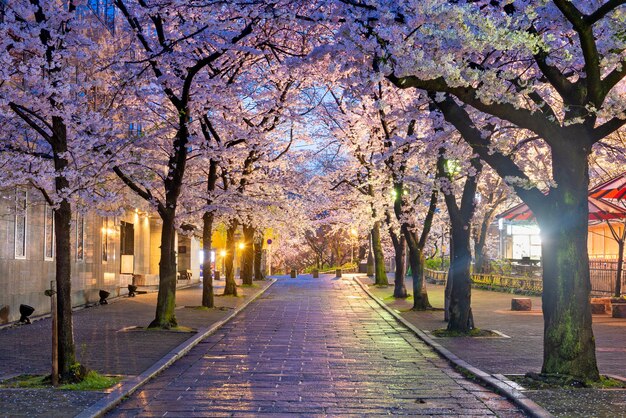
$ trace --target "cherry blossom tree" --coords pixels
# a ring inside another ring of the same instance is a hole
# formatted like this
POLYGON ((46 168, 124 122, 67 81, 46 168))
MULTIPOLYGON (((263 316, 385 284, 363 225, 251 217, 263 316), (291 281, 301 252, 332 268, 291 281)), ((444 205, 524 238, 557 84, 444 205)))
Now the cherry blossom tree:
POLYGON ((370 50, 372 59, 379 60, 389 80, 402 89, 415 88, 439 93, 437 99, 447 121, 455 126, 475 152, 500 175, 533 210, 541 229, 544 279, 543 308, 545 325, 543 373, 569 375, 592 380, 599 379, 588 299, 590 290, 587 248, 587 192, 589 184, 588 159, 595 145, 626 123, 623 102, 623 79, 626 74, 624 62, 623 1, 578 1, 556 0, 548 2, 518 1, 506 3, 481 1, 453 3, 441 0, 419 2, 373 3, 350 2, 349 18, 344 33, 360 34, 359 44, 370 50), (550 148, 552 183, 546 194, 533 184, 518 162, 494 147, 474 118, 468 107, 525 130, 528 136, 537 136, 550 148), (450 26, 465 29, 449 31, 450 26))
POLYGON ((107 70, 112 48, 118 44, 81 1, 70 1, 66 4, 31 0, 12 2, 4 6, 3 20, 0 24, 0 116, 4 136, 0 149, 0 158, 3 168, 0 174, 3 186, 32 187, 41 192, 47 204, 54 209, 56 295, 57 299, 58 367, 61 382, 82 379, 76 357, 72 327, 71 274, 71 232, 72 214, 81 201, 91 205, 97 205, 100 197, 113 198, 105 189, 107 163, 112 153, 107 142, 115 138, 118 129, 109 118, 114 118, 115 110, 109 103, 106 83, 112 76, 107 70), (105 46, 105 39, 111 48, 105 46))
POLYGON ((148 78, 150 86, 161 96, 162 112, 167 112, 166 123, 170 128, 161 139, 166 156, 159 181, 148 187, 145 181, 139 180, 141 163, 134 165, 132 174, 123 166, 114 167, 115 172, 126 185, 138 195, 153 205, 162 220, 160 275, 159 291, 155 317, 149 327, 169 328, 178 326, 175 315, 176 269, 175 227, 177 206, 183 187, 190 145, 199 135, 194 135, 191 118, 195 95, 201 96, 206 90, 197 84, 196 76, 207 74, 219 77, 223 72, 236 71, 238 63, 257 39, 254 30, 262 21, 262 10, 258 10, 254 4, 247 7, 237 5, 207 4, 201 3, 191 7, 189 1, 177 1, 165 5, 129 0, 115 0, 114 2, 135 38, 135 49, 138 59, 127 62, 126 69, 137 78, 141 77, 148 78))

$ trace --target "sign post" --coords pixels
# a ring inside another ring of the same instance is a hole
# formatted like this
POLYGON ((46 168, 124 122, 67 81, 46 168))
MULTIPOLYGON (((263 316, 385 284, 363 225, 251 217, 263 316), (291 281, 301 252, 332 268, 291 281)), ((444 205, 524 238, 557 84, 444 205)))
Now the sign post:
POLYGON ((51 301, 52 332, 52 359, 51 376, 52 384, 55 388, 59 383, 58 358, 58 319, 56 295, 55 282, 51 280, 49 289, 45 291, 45 295, 50 297, 51 301))

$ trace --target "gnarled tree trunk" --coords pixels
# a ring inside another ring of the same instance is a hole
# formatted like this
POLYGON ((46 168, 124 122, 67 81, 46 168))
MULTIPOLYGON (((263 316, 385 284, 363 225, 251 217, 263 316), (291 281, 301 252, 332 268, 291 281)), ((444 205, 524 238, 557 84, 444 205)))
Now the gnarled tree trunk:
MULTIPOLYGON (((214 215, 214 211, 208 211, 203 214, 203 252, 204 256, 202 270, 203 268, 203 279, 202 306, 209 308, 214 307, 213 273, 211 266, 211 256, 214 215)), ((217 161, 211 159, 207 181, 207 190, 209 197, 215 189, 218 176, 217 173, 217 161)), ((212 198, 206 199, 209 206, 212 202, 212 198)))
POLYGON ((394 292, 393 294, 394 298, 407 298, 408 295, 405 283, 406 267, 405 259, 406 257, 406 241, 404 236, 396 234, 390 227, 389 232, 393 243, 395 255, 394 292))
POLYGON ((464 333, 468 333, 473 327, 473 319, 471 311, 471 279, 470 275, 471 257, 469 228, 466 229, 461 226, 455 226, 453 221, 452 231, 451 254, 451 261, 448 275, 449 289, 448 324, 447 329, 464 333))
POLYGON ((162 223, 161 246, 161 257, 159 265, 159 287, 155 317, 155 319, 150 323, 149 328, 156 328, 169 329, 177 326, 177 322, 175 314, 176 274, 176 248, 175 244, 176 234, 174 224, 174 215, 173 210, 165 210, 161 214, 162 223))
POLYGON ((550 191, 550 199, 545 201, 543 205, 533 209, 541 230, 542 248, 543 283, 542 304, 544 319, 544 353, 542 373, 551 374, 564 374, 587 379, 598 380, 599 376, 595 355, 595 342, 592 329, 592 319, 589 299, 591 290, 587 244, 588 234, 588 159, 589 148, 564 145, 560 148, 553 147, 553 174, 558 186, 550 191))
MULTIPOLYGON (((56 270, 55 275, 57 298, 58 365, 59 375, 61 382, 68 381, 72 378, 71 366, 76 362, 75 347, 73 335, 71 289, 71 222, 72 212, 70 203, 66 199, 62 199, 54 213, 56 256, 55 264, 56 270)), ((54 138, 51 142, 54 153, 55 181, 55 189, 60 196, 69 188, 69 182, 63 174, 68 165, 68 161, 63 156, 67 151, 67 129, 61 117, 52 117, 54 138)))
POLYGON ((382 249, 380 229, 380 222, 376 221, 371 231, 372 241, 372 247, 374 258, 375 284, 377 285, 388 286, 388 280, 386 275, 384 259, 384 254, 382 249))

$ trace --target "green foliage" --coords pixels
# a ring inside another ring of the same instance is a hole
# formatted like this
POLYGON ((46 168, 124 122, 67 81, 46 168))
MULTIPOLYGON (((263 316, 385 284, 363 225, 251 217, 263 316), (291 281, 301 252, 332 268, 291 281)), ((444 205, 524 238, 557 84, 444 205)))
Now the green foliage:
POLYGON ((626 388, 626 382, 606 376, 600 376, 600 381, 593 381, 589 380, 585 381, 575 377, 561 374, 550 374, 528 373, 524 376, 519 375, 509 376, 509 378, 527 389, 533 390, 556 389, 565 389, 588 388, 603 389, 626 388))
MULTIPOLYGON (((121 381, 121 376, 104 376, 93 370, 89 370, 83 377, 82 381, 78 382, 69 383, 59 386, 58 389, 69 390, 101 390, 109 388, 121 381)), ((0 387, 11 388, 21 388, 36 389, 49 388, 52 384, 50 375, 21 375, 1 383, 0 387)), ((76 363, 70 367, 76 375, 86 368, 78 363, 76 363)))
POLYGON ((83 381, 87 377, 89 370, 80 363, 76 362, 69 366, 69 376, 63 380, 72 383, 78 383, 83 381))
POLYGON ((92 390, 94 391, 106 389, 117 384, 121 380, 121 376, 105 376, 100 374, 93 370, 90 370, 84 377, 82 381, 75 383, 66 384, 59 387, 60 389, 69 390, 74 390, 87 391, 92 390))
POLYGON ((491 260, 490 263, 491 270, 492 272, 501 274, 506 275, 510 275, 512 271, 512 266, 510 261, 508 260, 491 260))
MULTIPOLYGON (((430 270, 440 271, 441 269, 442 262, 441 261, 441 257, 432 257, 434 258, 426 259, 425 262, 425 268, 426 268, 430 270)), ((447 269, 449 266, 449 260, 448 258, 444 258, 444 267, 442 268, 447 269)))
POLYGON ((491 331, 477 328, 472 329, 467 333, 463 333, 459 331, 449 330, 444 328, 440 329, 436 329, 431 332, 435 337, 443 338, 452 337, 491 337, 499 335, 491 331))
POLYGON ((34 375, 23 374, 25 375, 20 375, 5 381, 0 384, 0 387, 7 388, 44 388, 50 386, 51 384, 50 376, 34 375))

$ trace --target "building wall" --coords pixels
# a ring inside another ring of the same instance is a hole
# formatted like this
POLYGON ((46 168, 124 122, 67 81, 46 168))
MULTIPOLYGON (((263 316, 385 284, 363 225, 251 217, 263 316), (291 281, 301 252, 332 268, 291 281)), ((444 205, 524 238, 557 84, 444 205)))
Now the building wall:
MULTIPOLYGON (((590 258, 617 259, 618 253, 618 245, 610 231, 609 226, 605 223, 601 223, 601 224, 589 226, 588 245, 588 249, 590 258)), ((613 226, 618 235, 621 235, 625 224, 617 222, 619 223, 613 223, 613 226)))
MULTIPOLYGON (((158 263, 160 256, 160 225, 158 221, 136 211, 131 211, 123 217, 101 217, 93 213, 84 214, 84 258, 78 257, 76 216, 82 216, 74 214, 71 236, 72 258, 72 302, 74 306, 98 302, 100 289, 110 292, 112 297, 127 294, 127 285, 133 281, 133 274, 121 274, 120 221, 132 223, 134 227, 134 243, 133 272, 147 277, 151 280, 150 284, 158 284, 158 263)), ((49 259, 45 257, 45 218, 46 204, 37 191, 28 191, 26 214, 26 253, 24 258, 16 258, 15 249, 15 205, 15 190, 7 190, 0 197, 0 324, 19 320, 19 304, 26 304, 35 308, 34 316, 50 312, 50 299, 43 294, 50 286, 50 282, 55 280, 55 258, 49 259)), ((188 263, 193 273, 193 283, 199 280, 198 253, 201 247, 196 237, 189 240, 190 251, 188 263)))

